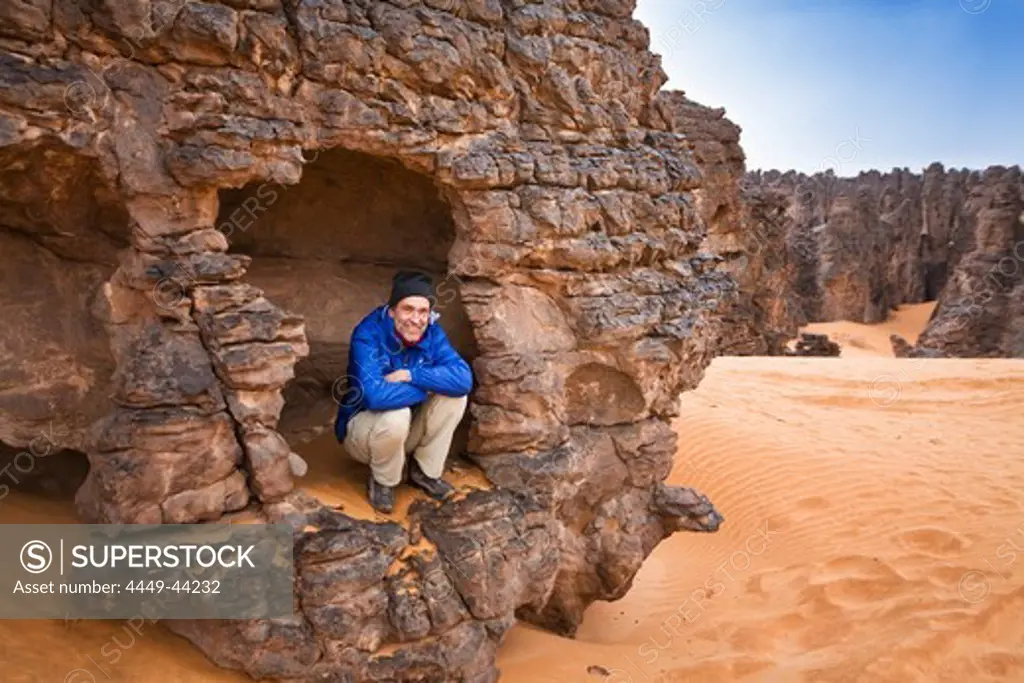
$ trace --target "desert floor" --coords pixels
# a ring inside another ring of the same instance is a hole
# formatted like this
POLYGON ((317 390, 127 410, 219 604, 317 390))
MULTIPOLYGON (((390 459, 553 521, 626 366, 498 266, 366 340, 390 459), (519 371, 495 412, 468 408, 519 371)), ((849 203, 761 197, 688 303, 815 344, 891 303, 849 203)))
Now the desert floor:
MULTIPOLYGON (((519 624, 509 634, 498 659, 503 681, 514 683, 573 682, 711 682, 1024 681, 1024 361, 894 359, 887 334, 895 330, 912 341, 932 310, 928 304, 903 309, 884 325, 816 324, 809 331, 824 331, 845 346, 841 358, 717 358, 698 389, 683 396, 678 457, 669 481, 695 487, 710 496, 726 520, 717 534, 676 534, 656 548, 622 601, 593 605, 575 641, 519 624)), ((0 679, 11 683, 50 681, 54 683, 240 681, 249 679, 217 669, 181 639, 155 625, 136 636, 119 622, 0 621, 0 679), (99 653, 116 638, 121 656, 113 663, 99 653)), ((307 488, 356 514, 367 512, 360 475, 331 473, 337 448, 305 450, 313 464, 307 488)), ((0 504, 0 522, 72 522, 70 504, 11 493, 0 504)), ((473 474, 462 473, 457 480, 472 484, 473 474)))

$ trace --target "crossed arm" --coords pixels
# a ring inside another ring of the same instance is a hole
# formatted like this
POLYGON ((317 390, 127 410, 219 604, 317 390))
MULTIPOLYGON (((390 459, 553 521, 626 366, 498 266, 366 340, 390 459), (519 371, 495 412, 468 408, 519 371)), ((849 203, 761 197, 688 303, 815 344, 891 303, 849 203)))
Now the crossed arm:
POLYGON ((385 378, 382 369, 383 365, 381 353, 371 335, 358 332, 353 336, 350 352, 350 357, 354 366, 354 378, 369 410, 379 411, 396 409, 411 406, 426 400, 426 392, 410 383, 394 381, 392 372, 385 378))
POLYGON ((414 368, 409 371, 411 384, 425 391, 453 397, 467 395, 472 389, 472 373, 468 364, 453 348, 443 330, 438 327, 440 354, 430 366, 422 366, 414 368))
POLYGON ((451 346, 442 330, 437 330, 441 334, 440 355, 431 366, 414 368, 410 370, 397 370, 384 375, 381 353, 370 335, 357 333, 353 338, 350 352, 355 368, 355 379, 364 396, 368 409, 379 411, 408 407, 426 400, 428 391, 448 396, 460 396, 468 394, 472 388, 472 374, 468 364, 451 346))

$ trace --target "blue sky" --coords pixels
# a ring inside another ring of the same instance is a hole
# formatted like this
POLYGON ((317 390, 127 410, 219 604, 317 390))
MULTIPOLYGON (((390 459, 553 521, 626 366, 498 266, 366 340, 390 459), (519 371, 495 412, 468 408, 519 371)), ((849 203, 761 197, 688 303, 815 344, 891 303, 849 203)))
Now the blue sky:
POLYGON ((692 99, 709 106, 725 108, 728 117, 743 128, 741 139, 749 169, 796 169, 808 173, 830 169, 844 177, 873 168, 884 171, 903 166, 917 172, 935 160, 949 167, 983 168, 992 164, 1024 164, 1024 0, 639 0, 634 16, 651 30, 651 51, 660 54, 669 80, 663 89, 682 90, 692 99))

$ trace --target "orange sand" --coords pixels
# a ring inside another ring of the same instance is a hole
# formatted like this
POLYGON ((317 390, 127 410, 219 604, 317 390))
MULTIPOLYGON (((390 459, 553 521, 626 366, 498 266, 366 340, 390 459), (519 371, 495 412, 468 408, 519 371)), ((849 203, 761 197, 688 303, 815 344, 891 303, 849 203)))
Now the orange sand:
MULTIPOLYGON (((931 309, 929 304, 901 310, 893 321, 876 327, 837 322, 811 326, 846 344, 842 358, 718 358, 698 390, 682 397, 680 452, 670 481, 693 485, 709 495, 727 519, 718 534, 677 534, 656 548, 624 600, 592 606, 576 640, 564 639, 521 624, 511 631, 500 653, 501 680, 514 683, 723 681, 794 682, 1024 681, 1024 534, 1024 362, 1004 360, 929 360, 892 358, 887 335, 896 330, 912 342, 931 309)), ((217 669, 180 638, 148 626, 114 665, 101 658, 100 649, 114 637, 129 643, 121 623, 0 622, 0 680, 16 682, 218 682, 249 680, 217 669), (65 677, 73 667, 82 667, 94 676, 65 677)), ((363 488, 359 475, 324 474, 334 450, 312 453, 311 489, 359 515, 363 488)), ((69 506, 12 495, 0 503, 0 521, 70 521, 69 506)))
POLYGON ((831 339, 841 345, 841 358, 869 356, 893 356, 889 334, 895 333, 901 336, 909 343, 915 343, 920 333, 926 326, 937 302, 920 304, 902 307, 898 310, 890 313, 890 319, 883 324, 875 325, 864 325, 846 322, 814 323, 805 327, 802 331, 828 334, 831 339))
MULTIPOLYGON (((382 522, 395 521, 404 523, 409 506, 416 500, 426 498, 424 494, 405 484, 396 490, 394 510, 389 514, 380 513, 370 505, 366 494, 368 469, 364 466, 348 461, 338 444, 333 432, 328 432, 301 448, 302 454, 309 464, 309 471, 301 483, 301 488, 327 505, 333 506, 352 516, 382 522)), ((456 463, 445 479, 458 489, 460 495, 475 489, 490 489, 490 485, 483 473, 476 467, 456 463)))
POLYGON ((683 395, 679 452, 670 481, 697 487, 713 500, 727 519, 718 534, 678 534, 658 546, 624 599, 591 607, 575 642, 518 625, 498 660, 507 681, 706 682, 795 682, 1024 681, 1024 550, 1024 362, 1007 360, 926 360, 893 358, 887 341, 890 329, 909 337, 908 321, 926 322, 931 304, 905 309, 886 325, 816 324, 812 328, 848 343, 842 358, 717 358, 697 391, 683 395), (591 665, 603 666, 611 676, 586 673, 591 665))

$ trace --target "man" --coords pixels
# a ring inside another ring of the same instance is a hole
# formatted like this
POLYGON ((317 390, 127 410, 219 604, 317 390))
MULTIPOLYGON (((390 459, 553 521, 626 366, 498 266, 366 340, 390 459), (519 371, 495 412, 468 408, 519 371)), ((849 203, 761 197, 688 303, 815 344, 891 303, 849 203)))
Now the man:
POLYGON ((391 513, 394 503, 394 488, 400 483, 408 454, 414 455, 409 465, 409 482, 439 501, 448 497, 455 489, 441 478, 454 432, 463 416, 472 386, 472 372, 467 362, 453 349, 432 308, 434 297, 431 277, 414 271, 400 271, 395 274, 388 303, 371 311, 354 329, 351 340, 346 393, 341 399, 335 425, 336 437, 352 458, 370 466, 368 493, 371 505, 380 512, 391 513))

